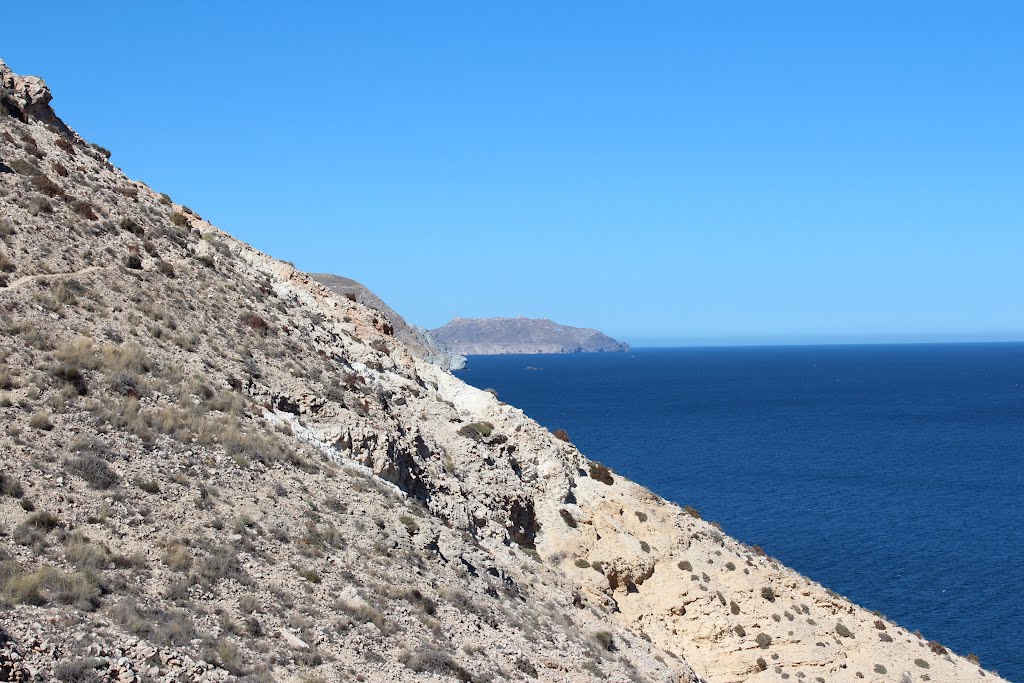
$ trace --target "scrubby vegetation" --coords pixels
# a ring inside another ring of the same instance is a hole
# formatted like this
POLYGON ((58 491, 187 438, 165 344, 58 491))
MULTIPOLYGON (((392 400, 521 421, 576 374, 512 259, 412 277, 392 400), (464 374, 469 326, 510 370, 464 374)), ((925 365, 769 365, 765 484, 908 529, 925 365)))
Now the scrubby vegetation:
POLYGON ((475 422, 462 426, 458 431, 459 434, 475 441, 481 441, 492 434, 494 427, 490 422, 475 422))
POLYGON ((614 484, 614 478, 609 468, 599 462, 591 461, 589 467, 589 476, 593 479, 605 484, 610 485, 614 484))

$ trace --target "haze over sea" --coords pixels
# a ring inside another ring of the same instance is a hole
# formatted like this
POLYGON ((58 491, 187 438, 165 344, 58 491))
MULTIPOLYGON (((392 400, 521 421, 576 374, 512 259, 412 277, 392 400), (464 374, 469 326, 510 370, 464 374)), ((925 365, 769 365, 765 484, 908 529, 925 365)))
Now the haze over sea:
POLYGON ((1024 343, 638 349, 624 354, 473 356, 459 376, 476 387, 497 389, 501 397, 551 429, 564 427, 583 452, 680 505, 691 504, 739 540, 761 545, 772 556, 851 599, 961 653, 975 652, 984 664, 1013 681, 1024 682, 1024 649, 1018 644, 1024 629, 1024 570, 1020 558, 1024 536, 1024 343))

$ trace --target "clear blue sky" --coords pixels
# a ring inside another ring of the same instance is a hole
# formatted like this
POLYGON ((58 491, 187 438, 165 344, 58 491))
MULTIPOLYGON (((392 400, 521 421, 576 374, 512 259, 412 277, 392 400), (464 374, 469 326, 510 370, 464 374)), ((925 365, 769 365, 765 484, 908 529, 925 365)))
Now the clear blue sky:
POLYGON ((333 272, 362 280, 413 322, 434 328, 454 316, 545 316, 570 324, 593 326, 635 343, 1024 338, 1024 2, 808 2, 605 2, 71 3, 7 3, 0 54, 16 71, 46 77, 56 93, 55 108, 82 135, 113 150, 115 163, 250 243, 307 270, 333 272))

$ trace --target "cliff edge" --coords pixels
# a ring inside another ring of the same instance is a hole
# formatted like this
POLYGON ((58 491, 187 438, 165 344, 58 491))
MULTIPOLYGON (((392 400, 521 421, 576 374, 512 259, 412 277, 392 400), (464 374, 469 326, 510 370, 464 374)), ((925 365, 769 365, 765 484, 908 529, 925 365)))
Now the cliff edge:
POLYGON ((419 358, 436 364, 445 369, 456 370, 465 368, 466 358, 444 346, 430 331, 409 323, 367 287, 356 280, 332 274, 311 274, 310 276, 336 293, 350 298, 382 313, 392 325, 394 335, 399 339, 419 358))

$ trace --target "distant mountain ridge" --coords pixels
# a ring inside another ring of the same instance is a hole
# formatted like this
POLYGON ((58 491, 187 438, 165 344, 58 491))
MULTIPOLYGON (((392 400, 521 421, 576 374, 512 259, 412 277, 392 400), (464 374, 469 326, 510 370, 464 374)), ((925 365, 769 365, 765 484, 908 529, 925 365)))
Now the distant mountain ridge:
POLYGON ((594 329, 573 327, 556 323, 549 319, 538 319, 522 317, 512 318, 457 318, 432 331, 433 336, 452 351, 464 355, 537 354, 554 354, 628 351, 630 346, 594 329))

